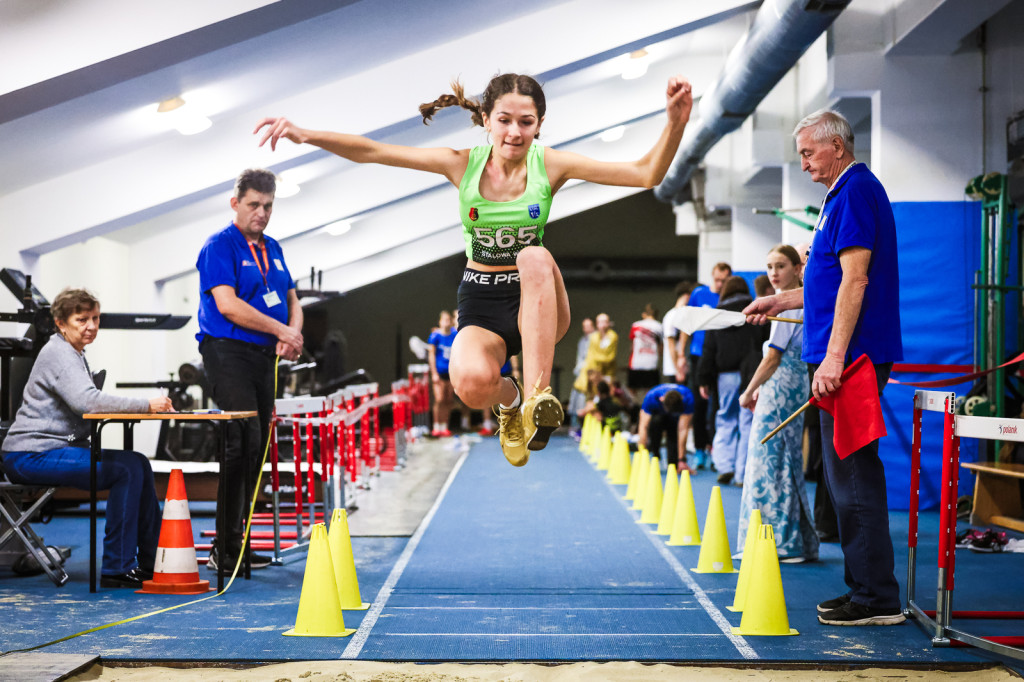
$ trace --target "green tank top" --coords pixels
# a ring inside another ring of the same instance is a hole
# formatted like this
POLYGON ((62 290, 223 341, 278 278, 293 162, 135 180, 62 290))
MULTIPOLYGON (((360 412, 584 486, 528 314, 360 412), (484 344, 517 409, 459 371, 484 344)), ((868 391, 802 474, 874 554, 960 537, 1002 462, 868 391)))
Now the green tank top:
POLYGON ((517 254, 525 247, 531 245, 541 246, 544 230, 550 210, 552 194, 544 163, 544 147, 534 144, 527 152, 527 186, 522 196, 509 202, 496 202, 483 199, 479 189, 481 175, 493 149, 490 145, 474 147, 470 152, 470 158, 459 188, 460 211, 467 258, 482 264, 493 265, 515 265, 517 254))

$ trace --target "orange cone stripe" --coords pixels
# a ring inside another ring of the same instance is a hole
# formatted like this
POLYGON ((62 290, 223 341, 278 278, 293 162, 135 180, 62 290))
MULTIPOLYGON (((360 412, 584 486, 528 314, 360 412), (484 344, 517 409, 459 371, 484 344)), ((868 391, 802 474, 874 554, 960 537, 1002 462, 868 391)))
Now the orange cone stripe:
POLYGON ((191 524, 189 519, 165 519, 162 525, 158 541, 158 547, 185 547, 190 546, 194 547, 192 536, 191 524))

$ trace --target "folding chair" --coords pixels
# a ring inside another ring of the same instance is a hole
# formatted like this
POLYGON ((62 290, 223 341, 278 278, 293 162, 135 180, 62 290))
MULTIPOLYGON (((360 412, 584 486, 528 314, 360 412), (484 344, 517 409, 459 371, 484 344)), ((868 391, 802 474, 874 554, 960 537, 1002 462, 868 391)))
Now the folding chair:
POLYGON ((18 539, 24 548, 58 587, 62 586, 70 579, 62 564, 62 559, 53 556, 40 536, 35 533, 29 522, 36 514, 51 498, 58 488, 54 487, 17 484, 9 482, 4 478, 0 478, 0 552, 13 537, 18 539), (24 509, 27 503, 29 508, 24 509))

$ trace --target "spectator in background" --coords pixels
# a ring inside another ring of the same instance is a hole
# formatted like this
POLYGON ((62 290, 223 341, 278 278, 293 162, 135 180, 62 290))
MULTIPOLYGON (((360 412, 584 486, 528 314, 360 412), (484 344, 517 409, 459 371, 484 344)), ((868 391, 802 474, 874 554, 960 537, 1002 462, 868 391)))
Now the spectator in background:
MULTIPOLYGON (((696 451, 707 453, 711 447, 714 434, 714 423, 711 416, 715 409, 714 386, 706 397, 701 393, 698 376, 703 350, 705 331, 696 331, 692 337, 681 332, 679 336, 679 345, 684 351, 684 375, 694 397, 694 412, 693 423, 694 445, 696 451)), ((694 307, 717 307, 719 300, 719 293, 725 281, 732 273, 731 265, 720 261, 712 268, 712 283, 710 287, 698 283, 691 292, 687 305, 694 307)))
POLYGON ((612 328, 612 323, 609 316, 605 313, 601 313, 596 318, 596 331, 590 335, 586 358, 584 363, 585 371, 579 376, 574 384, 575 389, 586 392, 588 388, 588 376, 586 371, 596 370, 601 376, 614 377, 617 370, 616 359, 618 344, 618 335, 612 328))
POLYGON ((595 330, 593 319, 588 317, 583 319, 581 325, 583 334, 577 342, 576 362, 574 369, 574 383, 571 391, 568 405, 569 409, 571 426, 574 437, 578 437, 581 427, 580 414, 587 402, 586 391, 580 391, 575 387, 582 373, 585 381, 585 365, 590 336, 595 330))
MULTIPOLYGON (((745 324, 737 327, 708 331, 704 341, 704 351, 699 368, 700 393, 706 398, 710 396, 713 387, 717 387, 719 407, 715 416, 715 433, 711 452, 720 485, 734 481, 742 486, 750 430, 753 414, 751 410, 739 406, 739 395, 749 381, 761 357, 763 342, 767 339, 766 328, 745 324)), ((717 307, 724 310, 741 311, 752 301, 747 283, 742 277, 732 276, 727 279, 721 290, 721 299, 717 307)))
POLYGON ((680 384, 666 383, 652 388, 645 396, 640 409, 638 425, 638 441, 645 444, 651 454, 660 456, 660 446, 664 435, 666 445, 666 465, 675 464, 678 470, 693 471, 686 462, 685 447, 692 420, 694 404, 692 391, 680 384))
POLYGON ((602 422, 602 427, 608 427, 611 433, 615 433, 621 430, 623 407, 612 395, 611 387, 607 380, 603 379, 597 382, 595 399, 587 402, 584 409, 584 414, 592 414, 602 422))
POLYGON ((754 293, 757 298, 774 294, 775 290, 768 275, 760 274, 754 280, 754 293))
MULTIPOLYGON (((790 564, 818 558, 819 541, 814 529, 803 477, 803 414, 762 446, 760 440, 799 409, 807 399, 809 386, 806 363, 802 362, 803 330, 801 324, 772 321, 768 344, 759 365, 739 398, 740 407, 754 410, 748 448, 737 538, 738 551, 743 551, 751 510, 760 509, 762 523, 772 524, 780 559, 790 564)), ((773 291, 788 291, 800 287, 802 263, 797 251, 789 245, 778 245, 767 254, 766 263, 773 291)), ((803 309, 785 311, 783 317, 803 319, 803 309)))
POLYGON ((661 358, 663 339, 663 327, 657 318, 659 313, 652 303, 647 303, 641 313, 641 319, 633 323, 630 330, 630 338, 632 346, 628 372, 627 385, 633 396, 635 402, 641 401, 647 390, 659 384, 659 374, 658 365, 661 358))
POLYGON ((682 281, 675 288, 675 305, 667 312, 662 321, 664 343, 663 348, 663 383, 683 383, 685 379, 685 351, 679 343, 680 331, 677 325, 678 315, 681 310, 687 306, 690 297, 690 293, 694 286, 692 282, 682 281))
POLYGON ((434 400, 434 422, 431 435, 435 437, 450 437, 451 433, 448 427, 449 419, 454 400, 454 394, 449 375, 449 365, 451 350, 457 331, 453 325, 453 318, 450 312, 445 310, 440 312, 438 327, 433 330, 428 339, 428 363, 430 368, 434 400))

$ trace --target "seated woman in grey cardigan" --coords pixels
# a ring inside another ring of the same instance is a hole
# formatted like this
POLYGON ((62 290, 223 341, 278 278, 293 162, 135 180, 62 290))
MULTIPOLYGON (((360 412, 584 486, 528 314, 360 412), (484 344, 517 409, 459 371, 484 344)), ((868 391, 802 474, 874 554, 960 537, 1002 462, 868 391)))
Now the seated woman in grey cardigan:
MULTIPOLYGON (((40 351, 25 388, 23 402, 3 443, 3 466, 9 479, 14 483, 69 486, 89 490, 90 467, 89 428, 82 416, 87 413, 138 413, 172 411, 169 397, 146 399, 114 396, 96 389, 83 349, 97 337, 100 312, 99 301, 84 289, 65 289, 55 299, 51 309, 58 330, 40 351)), ((160 526, 160 511, 149 460, 138 452, 104 449, 98 468, 98 488, 110 491, 107 500, 101 586, 139 588, 143 580, 152 578, 160 526)))

